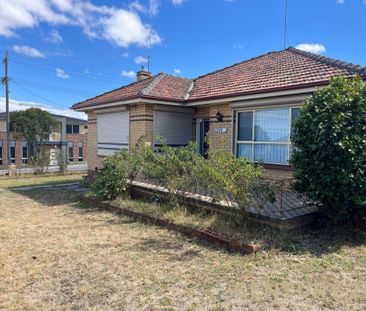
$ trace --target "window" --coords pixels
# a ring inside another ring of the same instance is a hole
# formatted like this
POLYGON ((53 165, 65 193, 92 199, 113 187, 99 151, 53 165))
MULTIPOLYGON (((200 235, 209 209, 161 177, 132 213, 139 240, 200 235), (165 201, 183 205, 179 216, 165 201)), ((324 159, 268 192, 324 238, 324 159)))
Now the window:
POLYGON ((28 145, 26 141, 23 141, 22 144, 22 164, 28 164, 28 145))
POLYGON ((16 142, 14 141, 10 141, 10 160, 11 164, 15 164, 16 160, 15 158, 16 156, 16 142))
POLYGON ((73 142, 68 142, 68 160, 69 162, 73 162, 74 160, 73 153, 74 149, 74 145, 73 142))
POLYGON ((66 133, 68 134, 72 134, 72 125, 68 124, 66 126, 66 133))
POLYGON ((79 125, 73 125, 73 134, 79 134, 79 127, 80 129, 79 125))
POLYGON ((3 141, 0 141, 0 166, 4 165, 3 164, 3 141))
POLYGON ((288 164, 290 155, 291 145, 290 137, 291 125, 295 119, 299 117, 300 113, 300 108, 272 108, 270 109, 261 109, 250 111, 237 112, 237 118, 238 122, 237 129, 237 134, 236 149, 237 157, 244 157, 256 162, 260 162, 278 164, 288 164))
POLYGON ((80 142, 78 144, 78 161, 83 161, 83 144, 84 143, 80 142))
POLYGON ((78 125, 67 124, 66 127, 66 133, 69 134, 79 134, 80 132, 80 126, 78 125))

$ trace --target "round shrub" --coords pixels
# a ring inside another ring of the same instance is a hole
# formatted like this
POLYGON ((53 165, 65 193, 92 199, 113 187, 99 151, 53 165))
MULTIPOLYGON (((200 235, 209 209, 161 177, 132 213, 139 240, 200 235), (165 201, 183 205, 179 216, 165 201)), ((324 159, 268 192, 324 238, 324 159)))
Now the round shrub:
POLYGON ((366 215, 366 86, 360 77, 349 79, 339 77, 331 80, 328 87, 316 91, 306 102, 302 110, 300 118, 295 122, 292 140, 294 146, 291 161, 294 168, 294 187, 298 192, 306 194, 309 198, 319 203, 321 212, 335 222, 343 222, 358 218, 362 215, 366 215))
POLYGON ((128 167, 129 160, 128 162, 129 154, 125 151, 121 151, 104 159, 102 164, 102 168, 94 180, 92 186, 92 190, 98 198, 105 200, 110 200, 115 199, 118 195, 126 194, 128 185, 127 183, 128 167))

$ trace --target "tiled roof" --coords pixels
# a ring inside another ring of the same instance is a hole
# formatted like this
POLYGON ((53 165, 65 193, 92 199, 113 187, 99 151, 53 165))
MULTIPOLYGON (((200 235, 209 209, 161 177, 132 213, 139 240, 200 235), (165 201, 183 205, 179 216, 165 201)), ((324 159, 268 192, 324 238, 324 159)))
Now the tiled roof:
POLYGON ((330 78, 337 76, 351 77, 358 73, 366 78, 366 68, 337 60, 302 51, 294 48, 290 48, 277 52, 273 52, 247 60, 191 80, 162 73, 142 81, 134 83, 95 97, 73 106, 73 108, 80 108, 134 98, 149 98, 184 103, 207 99, 236 96, 274 91, 300 88, 327 84, 330 78))
POLYGON ((133 83, 100 95, 74 105, 73 108, 80 108, 114 102, 135 98, 151 98, 181 102, 183 102, 186 95, 192 83, 190 79, 183 78, 170 75, 163 73, 159 74, 138 82, 133 83))
POLYGON ((190 100, 198 100, 215 97, 222 97, 255 93, 262 93, 274 90, 299 88, 312 85, 322 85, 327 83, 331 77, 338 76, 344 76, 349 77, 358 74, 366 74, 366 68, 320 56, 293 48, 289 48, 282 51, 269 53, 231 66, 197 78, 189 97, 190 100))

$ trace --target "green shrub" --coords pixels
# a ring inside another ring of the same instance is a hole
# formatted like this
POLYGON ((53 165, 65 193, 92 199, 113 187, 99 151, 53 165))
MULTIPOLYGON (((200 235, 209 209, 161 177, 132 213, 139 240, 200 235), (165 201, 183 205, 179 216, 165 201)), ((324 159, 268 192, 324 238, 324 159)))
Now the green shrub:
POLYGON ((126 194, 127 190, 127 184, 128 162, 130 157, 128 153, 124 150, 120 152, 110 156, 103 160, 102 169, 98 173, 95 178, 92 184, 92 190, 98 198, 105 200, 111 200, 116 198, 117 196, 126 194))
POLYGON ((92 186, 94 192, 99 198, 111 200, 120 195, 130 194, 131 182, 138 177, 145 178, 167 189, 168 195, 167 202, 174 206, 182 205, 185 199, 182 194, 188 195, 197 191, 208 191, 214 202, 222 200, 232 200, 238 203, 242 211, 246 211, 254 199, 258 202, 268 200, 270 187, 261 180, 262 168, 244 159, 237 159, 233 154, 223 151, 211 151, 207 160, 196 153, 196 145, 192 143, 185 147, 174 148, 167 146, 162 140, 162 147, 157 153, 141 139, 137 145, 128 153, 124 151, 111 156, 104 160, 102 170, 97 176, 92 186))
POLYGON ((294 175, 295 179, 294 188, 298 191, 305 194, 311 199, 320 203, 320 210, 328 217, 335 221, 346 221, 359 216, 361 212, 365 216, 366 203, 366 87, 362 79, 358 77, 354 79, 336 78, 331 80, 329 87, 316 91, 306 102, 302 111, 301 116, 294 126, 294 134, 292 138, 294 145, 291 161, 294 168, 294 175))

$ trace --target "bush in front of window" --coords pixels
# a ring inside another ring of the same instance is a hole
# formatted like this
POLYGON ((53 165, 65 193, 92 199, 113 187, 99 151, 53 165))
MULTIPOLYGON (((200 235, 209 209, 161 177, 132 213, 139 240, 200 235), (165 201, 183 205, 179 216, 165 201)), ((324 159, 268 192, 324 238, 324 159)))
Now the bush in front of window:
POLYGON ((118 196, 125 194, 127 190, 127 167, 126 163, 129 157, 128 153, 125 150, 120 152, 112 155, 103 160, 102 168, 95 178, 92 185, 92 190, 99 199, 106 200, 110 200, 114 199, 118 196))
POLYGON ((365 224, 366 207, 366 86, 360 77, 348 79, 338 77, 331 80, 329 87, 317 91, 306 101, 299 120, 294 124, 294 133, 292 138, 294 145, 291 161, 294 168, 294 175, 295 179, 294 188, 298 191, 305 194, 311 199, 320 203, 320 210, 328 219, 338 223, 357 220, 365 224))
POLYGON ((207 159, 196 153, 196 145, 192 143, 185 147, 171 147, 162 142, 162 147, 156 152, 142 141, 136 147, 131 149, 130 153, 123 151, 108 157, 104 160, 102 170, 97 176, 92 186, 93 192, 100 198, 107 200, 115 199, 117 196, 130 194, 131 182, 139 177, 167 189, 167 195, 163 195, 164 201, 174 207, 184 205, 187 196, 197 193, 203 193, 209 195, 214 203, 223 200, 236 202, 245 216, 247 210, 255 201, 257 205, 261 202, 273 201, 275 194, 273 189, 261 179, 263 170, 260 166, 254 164, 250 161, 243 158, 237 158, 231 153, 224 151, 210 151, 207 159))

